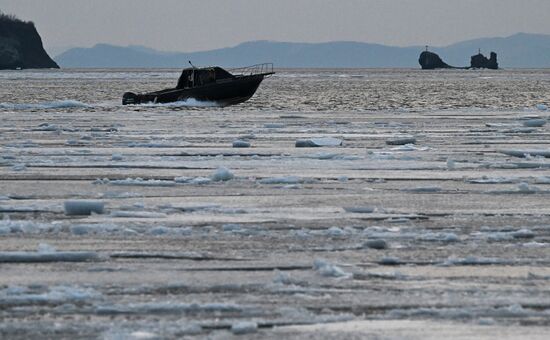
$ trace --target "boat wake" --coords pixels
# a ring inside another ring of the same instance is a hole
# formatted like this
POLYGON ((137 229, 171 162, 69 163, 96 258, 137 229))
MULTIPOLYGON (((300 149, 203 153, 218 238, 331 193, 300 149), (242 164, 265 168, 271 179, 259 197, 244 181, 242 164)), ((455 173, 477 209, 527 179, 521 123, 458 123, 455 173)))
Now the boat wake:
POLYGON ((49 109, 78 108, 87 108, 92 106, 85 103, 79 101, 73 100, 64 100, 60 101, 56 101, 39 103, 0 103, 0 109, 15 110, 31 110, 38 109, 40 110, 49 109))
POLYGON ((186 100, 167 103, 151 103, 135 104, 135 106, 154 107, 220 107, 221 105, 216 102, 210 101, 200 101, 193 98, 190 98, 186 100))

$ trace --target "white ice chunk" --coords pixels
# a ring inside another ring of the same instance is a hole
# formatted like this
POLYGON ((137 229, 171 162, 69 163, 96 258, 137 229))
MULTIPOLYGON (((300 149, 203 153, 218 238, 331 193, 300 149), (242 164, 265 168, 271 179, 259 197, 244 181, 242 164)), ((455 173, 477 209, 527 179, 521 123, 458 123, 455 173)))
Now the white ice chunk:
POLYGON ((528 127, 541 127, 545 125, 546 124, 546 120, 544 119, 530 119, 523 122, 523 126, 528 127))
POLYGON ((446 162, 447 169, 452 170, 454 170, 456 167, 456 162, 453 160, 449 158, 448 158, 446 162))
POLYGON ((115 161, 119 161, 123 160, 123 158, 122 154, 117 153, 113 153, 111 157, 111 160, 115 161))
POLYGON ((343 141, 341 139, 330 137, 326 137, 322 138, 314 138, 310 139, 312 142, 318 146, 323 147, 331 147, 338 146, 342 145, 343 141))
POLYGON ((402 145, 395 147, 390 150, 395 151, 426 151, 430 149, 427 147, 418 147, 413 144, 409 144, 402 145))
POLYGON ((514 238, 520 238, 524 239, 533 238, 537 235, 531 230, 527 229, 520 229, 520 230, 512 232, 511 233, 514 238))
POLYGON ((26 165, 24 164, 15 164, 17 165, 13 165, 11 168, 12 171, 23 171, 27 169, 26 165))
POLYGON ((38 128, 32 129, 35 131, 59 131, 60 129, 57 125, 48 123, 41 123, 38 128))
POLYGON ((211 179, 214 181, 226 181, 230 180, 234 178, 234 174, 228 169, 224 167, 219 167, 219 168, 215 170, 215 172, 211 175, 211 179))
POLYGON ((242 140, 234 140, 232 144, 233 148, 247 148, 251 146, 250 142, 242 140))
POLYGON ((159 338, 157 334, 151 332, 145 331, 135 331, 130 334, 130 335, 132 339, 155 339, 159 338))
POLYGON ((176 177, 174 178, 174 182, 179 183, 190 183, 194 178, 192 177, 183 176, 179 177, 176 177))
POLYGON ((429 241, 446 242, 450 243, 452 242, 456 242, 460 241, 459 237, 454 233, 444 233, 446 232, 433 233, 429 232, 431 233, 425 233, 418 236, 418 239, 424 241, 429 241))
POLYGON ((376 210, 376 208, 371 206, 362 206, 358 207, 345 207, 343 208, 346 212, 353 213, 367 214, 372 213, 376 210))
POLYGON ((265 126, 263 127, 267 128, 272 129, 284 128, 285 126, 284 124, 280 123, 267 123, 263 125, 265 126))
POLYGON ((518 184, 518 191, 520 192, 527 193, 531 193, 539 191, 539 189, 535 187, 530 186, 527 182, 522 182, 518 184))
POLYGON ((40 253, 54 253, 56 252, 56 248, 46 243, 40 243, 37 248, 37 251, 40 253))
POLYGON ((301 139, 297 140, 295 144, 296 147, 332 147, 341 146, 343 142, 341 139, 339 139, 331 137, 324 137, 326 138, 321 138, 301 139))
POLYGON ((328 236, 335 237, 340 237, 346 235, 346 232, 342 229, 338 227, 334 226, 332 227, 331 227, 326 231, 326 235, 328 236))
POLYGON ((535 178, 535 183, 538 184, 550 184, 550 177, 548 176, 540 176, 535 178))
POLYGON ((327 277, 334 277, 341 278, 350 277, 351 273, 346 272, 339 267, 323 259, 315 259, 313 265, 313 269, 321 275, 327 277))
POLYGON ((189 182, 189 184, 200 185, 204 185, 208 184, 212 182, 212 180, 211 178, 201 177, 197 177, 193 179, 189 182))
POLYGON ((543 111, 544 111, 548 110, 548 106, 544 104, 537 104, 536 107, 538 110, 543 111))
POLYGON ((231 329, 232 333, 236 335, 247 334, 249 334, 257 332, 258 328, 258 324, 256 322, 246 321, 242 321, 232 324, 231 329))

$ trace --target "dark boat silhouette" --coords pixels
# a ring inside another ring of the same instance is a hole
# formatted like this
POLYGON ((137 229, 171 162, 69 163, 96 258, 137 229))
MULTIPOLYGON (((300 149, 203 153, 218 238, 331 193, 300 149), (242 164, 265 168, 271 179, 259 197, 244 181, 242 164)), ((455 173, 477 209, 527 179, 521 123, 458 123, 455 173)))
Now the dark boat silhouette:
POLYGON ((237 69, 233 69, 231 73, 220 67, 210 67, 196 68, 190 63, 192 67, 183 70, 176 87, 143 94, 137 94, 130 92, 123 93, 122 105, 149 103, 167 103, 194 99, 198 101, 203 101, 212 102, 219 106, 227 106, 241 103, 251 98, 264 78, 274 74, 272 63, 260 64, 237 69))

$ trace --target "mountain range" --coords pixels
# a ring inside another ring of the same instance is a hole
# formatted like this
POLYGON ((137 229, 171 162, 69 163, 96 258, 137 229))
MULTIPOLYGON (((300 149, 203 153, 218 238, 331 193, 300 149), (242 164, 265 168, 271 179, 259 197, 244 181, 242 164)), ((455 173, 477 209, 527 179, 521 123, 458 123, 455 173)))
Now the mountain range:
MULTIPOLYGON (((227 67, 237 67, 266 62, 273 62, 277 67, 348 68, 419 68, 418 57, 424 46, 399 47, 368 43, 343 41, 320 43, 301 43, 262 41, 251 41, 231 47, 198 52, 164 52, 141 46, 117 46, 105 44, 98 44, 90 48, 71 48, 53 59, 62 67, 71 68, 143 68, 156 67, 177 68, 186 67, 189 59, 196 65, 219 65, 227 67)), ((487 55, 492 51, 497 52, 500 66, 504 68, 550 68, 550 35, 519 33, 508 37, 484 38, 465 41, 442 47, 430 47, 431 51, 437 53, 449 64, 456 66, 468 66, 472 55, 477 54, 479 49, 487 55)))

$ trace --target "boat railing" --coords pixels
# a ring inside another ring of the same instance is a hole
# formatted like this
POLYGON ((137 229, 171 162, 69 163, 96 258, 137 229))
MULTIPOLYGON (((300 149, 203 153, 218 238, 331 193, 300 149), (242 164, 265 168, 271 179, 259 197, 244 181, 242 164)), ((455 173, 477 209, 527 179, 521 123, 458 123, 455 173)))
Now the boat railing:
POLYGON ((263 64, 258 64, 240 68, 230 69, 230 73, 236 76, 246 76, 262 74, 266 74, 270 75, 270 74, 274 73, 273 68, 273 63, 261 63, 263 64))

